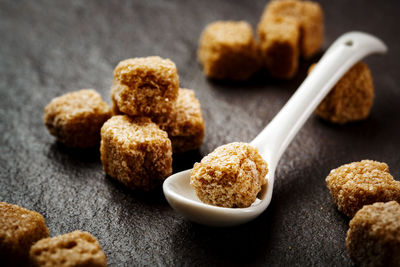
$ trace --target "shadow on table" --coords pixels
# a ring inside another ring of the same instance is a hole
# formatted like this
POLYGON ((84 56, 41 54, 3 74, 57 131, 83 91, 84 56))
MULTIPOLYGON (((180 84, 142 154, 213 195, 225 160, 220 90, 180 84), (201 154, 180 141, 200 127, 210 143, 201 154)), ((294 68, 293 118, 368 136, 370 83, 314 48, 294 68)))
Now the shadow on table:
POLYGON ((266 219, 268 212, 266 212, 261 217, 249 223, 239 226, 224 228, 219 228, 209 227, 186 221, 182 221, 176 229, 175 234, 171 234, 172 242, 172 246, 171 250, 174 254, 172 257, 176 259, 185 259, 192 258, 191 264, 204 266, 208 264, 212 266, 219 265, 223 266, 256 264, 264 261, 265 253, 269 246, 268 239, 270 228, 269 220, 266 219))
POLYGON ((400 113, 400 108, 395 108, 387 107, 388 112, 382 112, 383 107, 379 107, 379 109, 372 111, 368 118, 364 120, 352 122, 341 125, 332 123, 319 118, 316 118, 313 123, 317 127, 321 127, 327 138, 331 138, 339 146, 348 146, 348 144, 361 154, 382 154, 379 148, 382 147, 382 140, 385 140, 384 144, 389 145, 397 140, 397 137, 400 133, 400 129, 399 125, 395 123, 398 119, 394 117, 400 113))
POLYGON ((202 156, 201 152, 197 149, 195 150, 194 150, 179 154, 174 154, 173 157, 173 173, 175 173, 189 169, 193 168, 193 166, 195 162, 200 162, 203 156, 202 156))
POLYGON ((123 184, 117 180, 113 178, 108 175, 104 175, 104 179, 110 192, 113 199, 117 202, 124 199, 129 200, 127 201, 134 200, 142 203, 143 205, 166 204, 166 201, 164 197, 162 189, 162 184, 153 189, 149 191, 136 190, 128 188, 123 184))
MULTIPOLYGON (((112 194, 117 199, 121 198, 121 195, 149 204, 162 204, 160 203, 167 204, 162 190, 162 184, 151 190, 147 192, 139 189, 131 189, 127 187, 123 184, 117 180, 107 175, 106 174, 104 179, 109 187, 112 194)), ((192 168, 194 163, 201 160, 202 156, 199 150, 194 150, 185 153, 173 155, 173 173, 183 171, 192 168)))
POLYGON ((79 166, 81 167, 90 166, 93 164, 100 164, 100 157, 99 146, 85 149, 75 148, 70 148, 58 142, 55 142, 51 144, 47 153, 47 156, 50 160, 58 162, 59 164, 68 165, 79 166))
POLYGON ((225 91, 225 90, 229 91, 240 90, 244 88, 247 90, 255 90, 259 89, 263 90, 267 87, 270 89, 275 88, 281 91, 286 89, 295 91, 307 76, 308 70, 312 63, 316 63, 322 57, 323 53, 322 52, 307 60, 302 59, 299 63, 298 70, 294 77, 287 79, 278 79, 271 76, 265 68, 263 68, 256 73, 249 79, 245 81, 218 80, 210 78, 207 79, 210 84, 217 90, 225 91))

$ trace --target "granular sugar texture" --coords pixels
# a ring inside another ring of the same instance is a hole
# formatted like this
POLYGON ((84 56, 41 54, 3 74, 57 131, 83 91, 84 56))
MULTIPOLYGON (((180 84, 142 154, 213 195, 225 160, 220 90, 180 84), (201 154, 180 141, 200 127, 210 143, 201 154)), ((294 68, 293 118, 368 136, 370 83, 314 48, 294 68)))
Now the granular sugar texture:
POLYGON ((42 215, 34 211, 28 210, 17 205, 9 204, 4 202, 0 202, 0 254, 1 264, 5 264, 2 266, 13 266, 24 265, 28 262, 29 250, 31 246, 37 241, 41 239, 49 236, 49 231, 46 226, 45 221, 42 215))
POLYGON ((110 118, 111 114, 109 107, 102 99, 100 95, 93 89, 85 89, 74 92, 65 94, 52 100, 45 108, 44 121, 47 128, 51 134, 57 138, 57 140, 69 147, 73 147, 86 148, 95 146, 100 143, 100 130, 104 122, 110 118))
POLYGON ((309 58, 316 54, 322 45, 324 28, 323 21, 323 11, 319 4, 311 1, 285 0, 278 1, 274 0, 267 4, 257 28, 260 48, 264 63, 272 76, 279 78, 287 79, 291 78, 296 74, 298 66, 299 54, 305 58, 309 58))
POLYGON ((374 266, 378 267, 395 266, 400 266, 400 204, 394 200, 386 203, 375 203, 371 205, 367 205, 358 211, 350 222, 350 227, 347 233, 346 242, 347 250, 351 259, 359 266, 374 266))
POLYGON ((100 149, 101 155, 101 159, 105 173, 121 182, 130 188, 134 189, 149 190, 161 184, 165 178, 172 174, 172 148, 171 143, 166 132, 162 130, 148 118, 144 117, 140 117, 132 118, 125 115, 114 116, 105 123, 101 130, 101 145, 100 149))
POLYGON ((171 60, 162 58, 157 56, 150 56, 152 57, 133 58, 122 61, 117 65, 114 71, 114 81, 112 89, 112 98, 118 109, 123 113, 132 116, 146 116, 150 117, 165 114, 170 112, 178 96, 179 84, 179 79, 176 66, 171 60))
POLYGON ((255 41, 253 31, 249 23, 242 21, 217 21, 210 24, 206 27, 201 35, 199 42, 198 55, 198 60, 202 65, 206 76, 216 79, 243 80, 249 79, 260 67, 259 51, 255 41))
MULTIPOLYGON (((367 65, 362 62, 358 62, 341 78, 319 105, 315 111, 318 116, 330 122, 342 124, 367 118, 369 114, 373 103, 374 93, 373 79, 370 71, 367 65)), ((310 67, 309 73, 311 72, 315 65, 315 64, 310 67)))
POLYGON ((81 266, 102 267, 107 266, 107 262, 106 257, 97 239, 87 232, 76 231, 51 238, 42 239, 32 246, 30 250, 30 260, 33 266, 46 267, 58 266, 60 267, 81 266))
POLYGON ((400 201, 400 182, 395 180, 390 174, 387 164, 370 160, 364 160, 343 165, 331 171, 326 180, 327 187, 329 189, 333 199, 339 210, 349 217, 353 217, 355 213, 365 205, 372 204, 376 202, 385 202, 393 200, 400 201))
POLYGON ((153 121, 158 124, 160 128, 168 133, 168 136, 171 140, 174 153, 181 153, 198 148, 202 145, 204 137, 205 126, 203 117, 202 115, 200 103, 196 97, 194 91, 189 89, 180 89, 178 98, 171 113, 157 118, 153 121))
POLYGON ((194 188, 199 199, 208 204, 224 207, 235 208, 242 208, 250 206, 255 200, 263 185, 267 183, 266 176, 268 172, 267 164, 258 153, 257 149, 246 143, 235 142, 225 145, 219 147, 202 159, 200 163, 195 163, 190 176, 190 183, 194 188))

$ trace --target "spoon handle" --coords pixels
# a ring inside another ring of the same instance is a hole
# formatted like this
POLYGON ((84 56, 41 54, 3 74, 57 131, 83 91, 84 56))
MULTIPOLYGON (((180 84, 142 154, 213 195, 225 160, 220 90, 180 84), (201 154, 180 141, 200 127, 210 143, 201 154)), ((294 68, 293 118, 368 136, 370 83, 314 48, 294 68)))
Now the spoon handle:
POLYGON ((353 65, 364 57, 372 53, 385 53, 387 49, 386 45, 379 39, 371 35, 360 32, 350 32, 341 36, 333 43, 320 60, 316 66, 281 110, 267 126, 260 133, 251 143, 253 145, 258 148, 260 154, 268 161, 269 165, 276 166, 281 156, 293 138, 311 114, 331 89, 338 81, 353 65))

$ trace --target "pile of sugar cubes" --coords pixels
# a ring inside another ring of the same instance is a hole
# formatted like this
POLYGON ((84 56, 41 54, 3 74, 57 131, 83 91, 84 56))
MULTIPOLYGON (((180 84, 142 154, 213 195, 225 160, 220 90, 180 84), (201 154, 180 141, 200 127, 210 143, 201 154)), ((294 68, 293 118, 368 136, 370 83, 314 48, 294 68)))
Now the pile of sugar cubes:
POLYGON ((279 1, 271 1, 266 7, 257 28, 258 40, 255 39, 250 24, 245 21, 217 21, 210 24, 204 29, 199 41, 198 58, 203 67, 205 73, 208 77, 216 79, 245 80, 249 78, 262 67, 266 68, 273 77, 284 79, 290 79, 297 73, 299 57, 310 58, 318 52, 322 46, 324 29, 323 22, 323 11, 319 4, 311 1, 283 0, 279 1))
POLYGON ((105 173, 133 189, 149 190, 161 184, 165 178, 172 174, 172 153, 180 153, 199 148, 203 142, 205 127, 199 100, 195 98, 194 90, 179 88, 179 78, 176 66, 171 60, 155 56, 150 57, 134 58, 121 61, 114 70, 114 79, 111 91, 112 108, 110 109, 98 93, 91 89, 86 89, 64 95, 53 99, 45 109, 44 121, 50 133, 67 146, 74 147, 91 147, 100 144, 101 159, 105 173))

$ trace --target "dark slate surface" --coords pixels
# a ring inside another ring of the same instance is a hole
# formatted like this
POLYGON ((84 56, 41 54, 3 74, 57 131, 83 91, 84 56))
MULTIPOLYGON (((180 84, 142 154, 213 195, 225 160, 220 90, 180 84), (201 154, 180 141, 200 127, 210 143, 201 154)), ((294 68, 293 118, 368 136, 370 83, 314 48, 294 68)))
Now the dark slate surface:
POLYGON ((277 169, 273 200, 267 211, 254 221, 239 227, 221 229, 209 228, 188 222, 169 207, 160 189, 148 194, 129 191, 103 174, 98 150, 82 151, 68 149, 56 143, 46 130, 42 122, 43 108, 52 98, 64 93, 82 88, 95 88, 108 100, 113 68, 122 59, 138 56, 158 55, 171 58, 178 66, 182 87, 193 88, 201 102, 207 126, 205 142, 199 151, 175 158, 174 167, 176 171, 187 168, 218 145, 233 141, 250 141, 272 119, 305 77, 305 71, 311 62, 303 62, 299 73, 293 80, 285 82, 276 81, 263 74, 249 83, 235 84, 208 81, 204 76, 196 60, 197 40, 204 26, 209 22, 220 19, 247 20, 255 27, 266 1, 40 1, 2 0, 0 6, 0 200, 17 204, 43 213, 52 236, 78 229, 89 231, 99 239, 111 266, 150 265, 319 265, 351 266, 344 243, 348 220, 336 210, 323 181, 331 169, 348 162, 369 158, 387 162, 395 178, 400 176, 399 136, 400 92, 400 40, 398 36, 398 17, 399 5, 397 1, 351 0, 323 1, 322 5, 326 15, 326 33, 325 48, 339 35, 350 30, 362 30, 378 35, 388 44, 390 51, 386 56, 371 56, 366 60, 373 73, 376 89, 376 97, 371 116, 365 121, 344 126, 331 125, 312 116, 287 149, 277 169))

